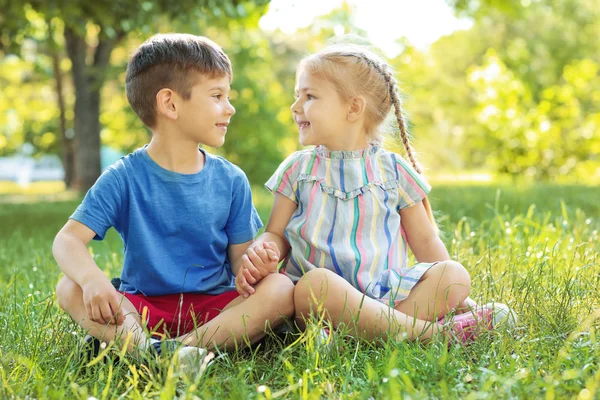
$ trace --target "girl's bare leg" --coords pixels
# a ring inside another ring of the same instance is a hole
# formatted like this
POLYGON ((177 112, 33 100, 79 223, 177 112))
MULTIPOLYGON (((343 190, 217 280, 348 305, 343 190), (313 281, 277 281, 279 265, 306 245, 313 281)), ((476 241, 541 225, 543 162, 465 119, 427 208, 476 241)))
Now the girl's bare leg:
POLYGON ((436 321, 444 316, 453 310, 464 309, 463 313, 474 301, 468 298, 471 282, 469 274, 462 265, 454 261, 444 261, 433 265, 424 275, 411 291, 408 297, 399 303, 395 308, 397 310, 420 319, 431 321, 436 321))
POLYGON ((428 339, 441 330, 441 325, 437 323, 437 319, 464 302, 469 293, 470 279, 466 270, 456 262, 448 261, 437 264, 431 268, 407 298, 394 309, 361 293, 340 276, 326 269, 316 269, 308 272, 298 281, 294 294, 297 322, 304 327, 304 319, 312 313, 323 314, 336 326, 343 323, 350 327, 354 327, 359 335, 366 338, 385 337, 399 337, 406 333, 409 339, 421 338, 428 339))

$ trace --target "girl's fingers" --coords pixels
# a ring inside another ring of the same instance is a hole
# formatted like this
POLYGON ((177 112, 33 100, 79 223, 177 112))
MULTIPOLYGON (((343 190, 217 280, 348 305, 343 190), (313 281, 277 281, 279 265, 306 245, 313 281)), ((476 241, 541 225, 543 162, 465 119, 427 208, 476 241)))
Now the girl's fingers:
POLYGON ((276 252, 272 250, 268 249, 270 250, 266 250, 266 252, 270 261, 275 261, 275 262, 279 261, 279 258, 276 252))

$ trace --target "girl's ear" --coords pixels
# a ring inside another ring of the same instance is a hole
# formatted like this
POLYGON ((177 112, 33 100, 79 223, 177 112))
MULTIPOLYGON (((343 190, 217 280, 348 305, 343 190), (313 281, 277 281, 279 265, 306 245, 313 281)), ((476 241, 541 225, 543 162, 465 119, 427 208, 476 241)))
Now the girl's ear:
POLYGON ((168 119, 175 120, 178 118, 177 101, 178 98, 177 94, 170 89, 164 88, 157 93, 156 98, 157 105, 156 109, 157 115, 162 116, 168 119))
POLYGON ((354 122, 360 119, 364 115, 366 108, 366 99, 362 96, 357 96, 351 98, 349 102, 350 107, 349 107, 347 115, 347 120, 350 122, 354 122))

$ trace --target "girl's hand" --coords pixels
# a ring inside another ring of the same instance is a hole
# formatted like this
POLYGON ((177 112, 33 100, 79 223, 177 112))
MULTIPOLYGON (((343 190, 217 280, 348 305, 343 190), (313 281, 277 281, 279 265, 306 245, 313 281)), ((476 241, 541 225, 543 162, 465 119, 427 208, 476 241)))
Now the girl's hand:
POLYGON ((252 284, 255 284, 263 278, 271 273, 276 273, 279 260, 279 250, 277 246, 274 242, 259 242, 251 245, 242 257, 242 268, 249 270, 252 279, 247 280, 252 284))

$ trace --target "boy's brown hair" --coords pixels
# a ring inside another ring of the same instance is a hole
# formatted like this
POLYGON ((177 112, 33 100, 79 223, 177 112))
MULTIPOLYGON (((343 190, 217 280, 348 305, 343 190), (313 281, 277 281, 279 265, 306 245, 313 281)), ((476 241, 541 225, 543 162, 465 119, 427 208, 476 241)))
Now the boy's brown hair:
POLYGON ((162 88, 170 88, 187 100, 191 97, 191 90, 203 75, 210 79, 228 76, 231 81, 233 76, 231 64, 228 57, 217 44, 205 37, 187 34, 156 34, 139 46, 128 63, 126 77, 126 92, 129 103, 140 119, 147 127, 152 128, 156 123, 156 95, 162 88))

